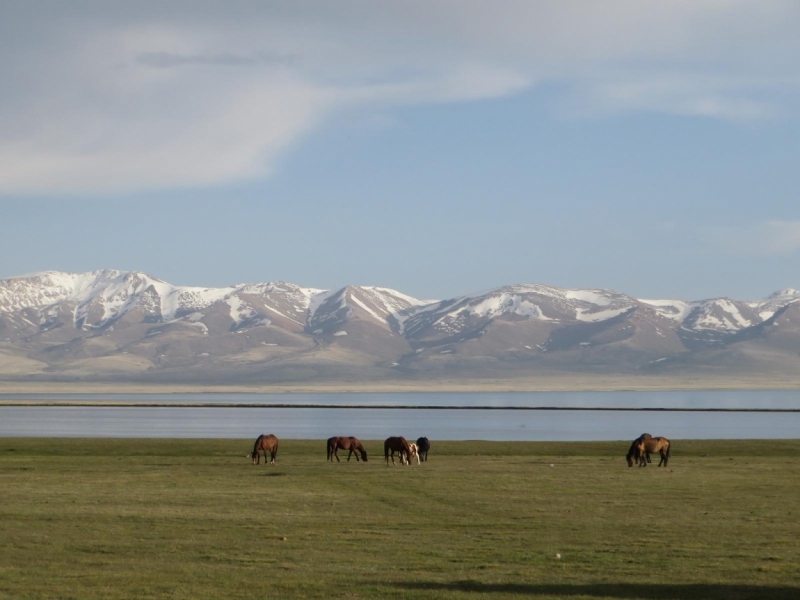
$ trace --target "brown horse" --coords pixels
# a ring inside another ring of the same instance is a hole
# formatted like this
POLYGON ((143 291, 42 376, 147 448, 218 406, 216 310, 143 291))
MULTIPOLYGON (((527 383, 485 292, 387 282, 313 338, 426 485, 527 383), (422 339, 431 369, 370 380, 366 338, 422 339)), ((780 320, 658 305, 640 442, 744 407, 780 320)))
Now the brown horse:
POLYGON ((272 434, 266 435, 261 434, 256 440, 251 454, 249 455, 252 459, 254 465, 260 464, 260 453, 263 449, 265 460, 265 464, 267 464, 267 452, 269 452, 271 457, 270 464, 275 464, 275 462, 278 450, 278 438, 272 434))
POLYGON ((327 440, 327 459, 333 462, 334 456, 339 463, 338 449, 349 450, 347 459, 349 462, 351 455, 355 454, 358 463, 359 460, 359 452, 364 462, 367 462, 367 453, 360 441, 354 437, 347 437, 340 436, 336 437, 332 437, 327 440))
POLYGON ((384 451, 386 464, 388 465, 390 454, 391 453, 392 464, 395 465, 394 456, 395 451, 397 451, 399 455, 402 464, 409 464, 412 457, 410 445, 403 436, 399 437, 390 437, 385 440, 384 445, 384 451))
POLYGON ((642 439, 650 439, 653 437, 648 433, 643 433, 633 441, 626 456, 626 460, 629 467, 632 467, 634 463, 634 459, 640 463, 646 459, 647 463, 651 462, 649 454, 645 450, 645 454, 637 456, 636 447, 642 439))
POLYGON ((667 438, 661 437, 653 437, 651 438, 641 438, 636 445, 636 451, 635 455, 641 466, 646 468, 647 464, 642 456, 646 453, 652 453, 659 452, 661 459, 658 465, 666 467, 670 456, 670 442, 667 438))

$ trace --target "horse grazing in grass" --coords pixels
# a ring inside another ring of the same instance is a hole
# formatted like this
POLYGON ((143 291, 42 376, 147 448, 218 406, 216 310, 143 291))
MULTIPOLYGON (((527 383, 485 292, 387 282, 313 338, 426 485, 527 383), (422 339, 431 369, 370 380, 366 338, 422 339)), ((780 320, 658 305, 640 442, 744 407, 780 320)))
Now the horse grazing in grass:
POLYGON ((430 448, 430 443, 427 437, 419 437, 416 443, 418 450, 419 456, 421 460, 426 462, 428 459, 428 452, 430 448))
POLYGON ((384 445, 384 451, 386 464, 388 465, 390 454, 391 453, 392 464, 395 465, 394 457, 394 453, 398 452, 402 464, 407 464, 411 457, 411 449, 409 444, 405 438, 401 436, 397 437, 390 437, 385 440, 384 445))
POLYGON ((648 466, 643 457, 647 453, 659 453, 661 458, 658 467, 662 466, 666 467, 670 456, 670 441, 664 437, 653 437, 649 438, 640 438, 636 446, 635 457, 639 462, 642 467, 648 466))
POLYGON ((367 462, 367 453, 360 441, 354 437, 336 436, 338 437, 332 437, 327 440, 327 460, 333 461, 334 456, 339 463, 338 449, 349 450, 347 459, 349 462, 351 455, 355 454, 358 463, 359 460, 359 452, 364 462, 367 462))
POLYGON ((415 458, 416 458, 418 466, 420 463, 420 461, 417 444, 413 443, 409 443, 410 453, 408 458, 408 462, 404 461, 404 458, 401 454, 401 464, 412 464, 415 458))
POLYGON ((647 463, 651 462, 649 454, 645 451, 644 455, 637 456, 636 447, 642 439, 650 439, 653 437, 648 433, 643 433, 633 441, 626 456, 626 460, 629 467, 633 466, 635 457, 636 462, 642 463, 646 458, 647 463))
POLYGON ((261 434, 256 440, 252 451, 248 456, 252 457, 253 465, 260 464, 260 454, 263 450, 265 459, 265 464, 267 464, 267 454, 269 451, 271 457, 270 464, 275 464, 278 448, 278 438, 272 434, 266 435, 261 434))

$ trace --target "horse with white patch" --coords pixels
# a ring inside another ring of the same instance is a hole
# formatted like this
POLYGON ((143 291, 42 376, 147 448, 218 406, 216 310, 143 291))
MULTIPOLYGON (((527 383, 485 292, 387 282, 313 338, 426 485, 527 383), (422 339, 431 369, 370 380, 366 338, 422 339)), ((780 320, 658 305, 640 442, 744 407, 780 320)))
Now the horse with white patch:
POLYGON ((415 457, 419 466, 420 460, 418 448, 415 443, 409 443, 410 452, 408 458, 408 462, 404 462, 406 458, 401 454, 401 464, 409 464, 413 463, 415 457))

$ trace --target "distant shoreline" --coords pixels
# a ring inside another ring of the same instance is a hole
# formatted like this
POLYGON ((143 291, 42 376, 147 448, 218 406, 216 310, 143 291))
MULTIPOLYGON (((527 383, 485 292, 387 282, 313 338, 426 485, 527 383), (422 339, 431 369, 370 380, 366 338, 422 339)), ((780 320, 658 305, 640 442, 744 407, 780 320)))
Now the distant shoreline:
POLYGON ((309 403, 301 404, 279 403, 222 403, 184 402, 178 403, 156 402, 92 401, 48 401, 0 400, 0 407, 80 407, 103 408, 238 408, 261 409, 312 409, 373 410, 451 410, 490 411, 607 411, 630 412, 710 412, 733 413, 800 413, 800 408, 684 408, 662 407, 593 407, 521 406, 463 405, 458 406, 444 405, 385 405, 363 404, 331 404, 309 403))

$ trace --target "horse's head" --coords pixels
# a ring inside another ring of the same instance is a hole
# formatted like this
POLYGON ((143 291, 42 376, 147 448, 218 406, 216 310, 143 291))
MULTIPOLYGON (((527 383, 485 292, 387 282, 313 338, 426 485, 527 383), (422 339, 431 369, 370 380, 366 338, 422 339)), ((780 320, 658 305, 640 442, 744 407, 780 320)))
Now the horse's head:
POLYGON ((367 462, 367 451, 362 448, 360 451, 361 457, 364 462, 367 462))
POLYGON ((258 455, 255 453, 251 452, 246 455, 247 457, 252 459, 253 466, 254 465, 258 463, 256 463, 258 455))

